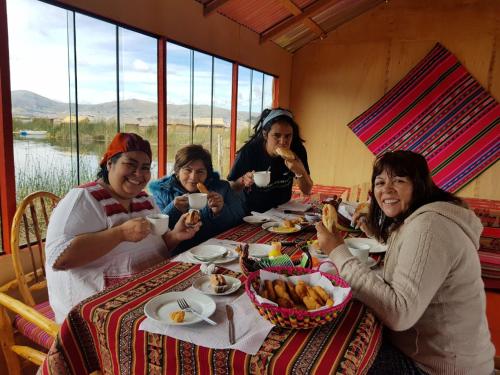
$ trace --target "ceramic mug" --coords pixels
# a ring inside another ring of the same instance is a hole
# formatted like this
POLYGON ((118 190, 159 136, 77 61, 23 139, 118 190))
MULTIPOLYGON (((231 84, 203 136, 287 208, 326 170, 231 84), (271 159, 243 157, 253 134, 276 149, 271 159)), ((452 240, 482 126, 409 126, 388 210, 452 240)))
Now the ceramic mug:
POLYGON ((354 244, 349 244, 348 247, 352 255, 357 257, 361 262, 366 263, 367 263, 369 255, 370 246, 366 244, 358 244, 352 245, 354 244))
POLYGON ((264 187, 268 185, 269 185, 271 178, 271 172, 269 171, 257 171, 259 172, 254 172, 253 177, 255 184, 259 187, 264 187))
POLYGON ((162 236, 168 229, 169 227, 169 216, 165 214, 157 213, 155 214, 151 214, 146 217, 146 218, 150 223, 153 234, 162 236))
POLYGON ((188 195, 188 197, 189 205, 191 209, 201 210, 202 209, 207 205, 207 194, 205 193, 192 193, 188 195))

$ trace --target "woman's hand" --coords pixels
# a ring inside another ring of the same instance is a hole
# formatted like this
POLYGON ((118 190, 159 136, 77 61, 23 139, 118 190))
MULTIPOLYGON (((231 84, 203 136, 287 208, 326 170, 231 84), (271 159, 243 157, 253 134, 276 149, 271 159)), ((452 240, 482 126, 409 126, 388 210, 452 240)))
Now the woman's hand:
POLYGON ((372 237, 373 233, 369 230, 367 223, 367 218, 366 214, 359 213, 355 213, 352 218, 352 224, 353 222, 355 228, 360 228, 368 237, 372 237))
POLYGON ((315 226, 317 231, 318 245, 322 252, 328 255, 338 246, 344 243, 344 241, 342 237, 335 227, 332 229, 334 233, 330 233, 325 227, 322 222, 318 222, 315 226))
POLYGON ((296 156, 294 160, 290 160, 284 159, 285 164, 288 169, 296 175, 303 175, 301 176, 308 174, 301 160, 296 156))
POLYGON ((208 202, 208 206, 212 211, 214 215, 216 215, 220 213, 224 205, 224 201, 223 196, 216 192, 209 192, 207 195, 208 202))
POLYGON ((254 184, 254 180, 253 176, 255 171, 251 171, 246 173, 238 179, 241 184, 242 184, 244 188, 248 188, 252 186, 254 184))
POLYGON ((121 233, 123 241, 136 242, 140 241, 146 237, 151 233, 151 226, 149 222, 144 218, 135 218, 125 222, 119 226, 121 233))
POLYGON ((183 194, 185 195, 178 196, 174 198, 174 203, 173 203, 175 208, 182 213, 183 213, 187 212, 189 208, 189 204, 187 194, 183 194))
POLYGON ((185 222, 188 213, 184 213, 179 219, 174 227, 171 232, 179 242, 192 238, 200 228, 202 224, 201 221, 196 224, 192 226, 188 226, 185 222))

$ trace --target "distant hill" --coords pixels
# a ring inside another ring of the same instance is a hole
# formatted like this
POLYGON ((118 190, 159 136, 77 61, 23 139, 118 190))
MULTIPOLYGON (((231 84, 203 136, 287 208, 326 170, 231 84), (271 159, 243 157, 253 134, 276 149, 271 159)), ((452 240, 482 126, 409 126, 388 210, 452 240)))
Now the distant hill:
MULTIPOLYGON (((24 90, 16 90, 12 92, 12 111, 14 117, 23 117, 34 118, 32 117, 61 119, 69 115, 69 104, 52 100, 32 92, 24 90)), ((133 99, 129 99, 120 102, 120 110, 122 121, 127 122, 135 122, 139 119, 150 119, 156 121, 157 117, 157 103, 143 100, 133 99)), ((116 117, 116 101, 92 105, 86 104, 79 104, 79 116, 87 116, 104 120, 116 117)), ((167 118, 168 122, 177 121, 188 121, 190 112, 190 105, 182 105, 168 104, 167 118)), ((209 105, 194 105, 194 117, 200 118, 201 117, 209 118, 211 114, 209 105)), ((214 106, 213 113, 214 118, 223 118, 227 125, 230 121, 230 110, 214 106)), ((239 116, 242 121, 248 119, 248 112, 240 112, 239 116)))

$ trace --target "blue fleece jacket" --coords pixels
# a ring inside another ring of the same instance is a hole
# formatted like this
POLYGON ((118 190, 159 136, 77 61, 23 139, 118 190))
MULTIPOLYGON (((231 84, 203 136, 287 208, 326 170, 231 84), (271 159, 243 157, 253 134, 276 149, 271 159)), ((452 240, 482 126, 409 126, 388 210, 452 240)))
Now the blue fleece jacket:
MULTIPOLYGON (((200 211, 203 223, 200 229, 192 239, 185 241, 179 244, 175 252, 176 253, 186 250, 240 223, 242 218, 245 214, 245 208, 244 195, 239 192, 234 192, 227 181, 220 179, 218 172, 213 172, 204 183, 208 190, 219 193, 224 198, 224 205, 220 213, 215 216, 207 206, 200 211)), ((150 182, 149 189, 161 211, 169 216, 169 225, 172 230, 182 214, 174 205, 174 201, 175 197, 188 193, 182 186, 174 174, 150 182)))

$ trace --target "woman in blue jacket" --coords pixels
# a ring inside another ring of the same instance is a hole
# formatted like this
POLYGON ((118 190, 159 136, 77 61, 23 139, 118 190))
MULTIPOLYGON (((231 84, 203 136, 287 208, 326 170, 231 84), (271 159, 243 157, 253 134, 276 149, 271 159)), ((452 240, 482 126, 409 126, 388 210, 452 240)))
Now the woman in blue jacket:
POLYGON ((206 186, 209 191, 207 195, 207 206, 201 210, 202 225, 200 229, 192 239, 184 242, 176 249, 186 250, 240 223, 242 218, 245 214, 244 198, 243 194, 233 191, 227 181, 221 180, 218 173, 214 172, 210 153, 200 145, 189 145, 182 148, 176 153, 173 173, 149 184, 149 189, 161 211, 169 216, 169 226, 173 228, 181 215, 189 210, 188 193, 199 193, 197 184, 201 182, 206 186))

